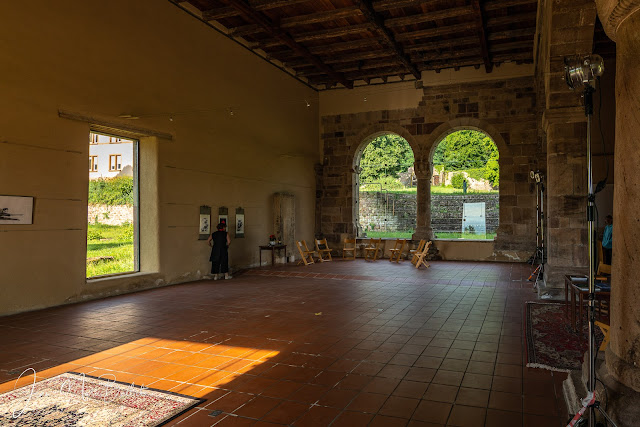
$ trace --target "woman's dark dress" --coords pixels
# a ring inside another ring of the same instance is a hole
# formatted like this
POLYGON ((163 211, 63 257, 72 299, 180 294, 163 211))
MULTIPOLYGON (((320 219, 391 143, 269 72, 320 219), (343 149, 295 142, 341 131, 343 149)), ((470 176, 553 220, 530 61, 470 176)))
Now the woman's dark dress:
POLYGON ((211 274, 228 273, 228 259, 227 236, 227 231, 217 231, 212 234, 212 242, 213 246, 211 251, 210 260, 212 263, 212 267, 211 274))

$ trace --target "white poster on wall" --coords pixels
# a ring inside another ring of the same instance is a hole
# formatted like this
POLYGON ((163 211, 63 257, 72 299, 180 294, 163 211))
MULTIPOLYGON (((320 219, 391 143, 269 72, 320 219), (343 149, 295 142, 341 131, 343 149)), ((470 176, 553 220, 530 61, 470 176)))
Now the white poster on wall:
POLYGON ((462 233, 475 234, 486 234, 486 211, 485 202, 479 202, 475 203, 463 203, 463 210, 462 233))
POLYGON ((6 225, 21 224, 32 224, 33 206, 33 197, 21 196, 0 196, 0 224, 6 225))

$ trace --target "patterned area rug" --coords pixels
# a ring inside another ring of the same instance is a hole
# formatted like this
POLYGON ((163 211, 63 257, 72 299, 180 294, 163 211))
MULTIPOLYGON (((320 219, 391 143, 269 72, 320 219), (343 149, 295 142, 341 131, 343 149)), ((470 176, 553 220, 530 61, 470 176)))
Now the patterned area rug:
POLYGON ((164 424, 204 400, 160 390, 151 389, 75 373, 69 372, 0 395, 0 425, 7 426, 65 427, 72 426, 158 426, 164 424))
MULTIPOLYGON (((551 370, 564 372, 581 369, 584 354, 588 349, 588 328, 587 321, 583 322, 583 330, 575 333, 571 328, 570 321, 566 318, 563 303, 549 303, 527 302, 525 313, 525 331, 528 367, 538 367, 551 370)), ((596 345, 598 348, 603 338, 602 333, 596 327, 596 345)))

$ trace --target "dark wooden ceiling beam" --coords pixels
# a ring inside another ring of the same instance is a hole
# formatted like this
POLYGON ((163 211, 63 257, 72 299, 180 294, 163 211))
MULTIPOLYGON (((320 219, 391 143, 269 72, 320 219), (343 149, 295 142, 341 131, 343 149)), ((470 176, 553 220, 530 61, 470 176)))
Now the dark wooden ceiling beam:
MULTIPOLYGON (((353 25, 341 27, 309 32, 302 33, 291 35, 294 40, 299 43, 309 41, 320 40, 356 34, 361 34, 365 32, 371 32, 375 27, 370 23, 353 25)), ((283 44, 281 40, 275 39, 277 40, 269 40, 260 44, 264 48, 268 48, 281 45, 283 44)))
POLYGON ((535 35, 535 28, 531 27, 532 28, 522 28, 515 30, 510 30, 495 32, 489 32, 487 39, 490 41, 519 38, 520 37, 527 37, 535 35))
MULTIPOLYGON (((293 5, 310 1, 311 0, 254 0, 249 2, 249 4, 254 10, 261 11, 293 5)), ((217 7, 213 9, 203 11, 203 19, 208 21, 212 20, 216 20, 233 16, 237 16, 241 13, 236 9, 230 6, 226 7, 217 7)))
POLYGON ((500 44, 493 43, 489 45, 490 52, 501 52, 519 49, 525 49, 523 48, 531 49, 531 41, 523 41, 507 43, 498 43, 500 44))
POLYGON ((531 12, 529 13, 525 13, 510 15, 503 16, 492 18, 486 20, 487 27, 493 27, 501 25, 518 23, 530 21, 535 23, 536 19, 536 12, 531 12))
MULTIPOLYGON (((354 54, 350 54, 339 56, 331 56, 330 59, 325 59, 322 61, 326 64, 340 64, 366 60, 377 60, 385 58, 387 62, 393 61, 394 53, 382 51, 371 51, 367 52, 362 52, 354 54)), ((312 66, 304 59, 299 58, 283 62, 289 67, 294 68, 309 66, 312 66)), ((333 67, 337 70, 339 68, 333 67)))
POLYGON ((254 9, 242 0, 225 0, 226 3, 235 8, 246 18, 260 25, 272 36, 280 40, 301 56, 308 60, 319 69, 324 71, 335 81, 340 83, 348 88, 353 88, 353 82, 346 79, 344 75, 334 70, 308 51, 306 47, 298 43, 284 31, 272 23, 268 17, 254 9))
MULTIPOLYGON (((351 6, 333 10, 283 18, 280 22, 280 28, 285 29, 296 28, 294 27, 332 21, 360 15, 362 14, 359 8, 355 6, 351 6)), ((230 28, 230 34, 235 37, 243 36, 260 32, 262 29, 260 26, 253 24, 230 28)))
POLYGON ((493 66, 487 45, 487 40, 485 28, 485 22, 481 5, 479 0, 472 0, 472 6, 474 10, 474 17, 475 23, 477 27, 477 35, 479 39, 479 42, 486 73, 491 73, 493 66))
POLYGON ((405 47, 405 51, 409 53, 436 50, 471 44, 477 44, 478 40, 474 35, 473 37, 466 37, 456 38, 448 40, 443 40, 413 45, 405 47))
POLYGON ((444 35, 465 32, 476 29, 476 25, 473 23, 464 23, 443 27, 439 27, 415 31, 396 34, 396 41, 402 41, 413 40, 423 38, 438 37, 444 35))
MULTIPOLYGON (((324 44, 320 46, 314 46, 308 48, 311 53, 315 55, 328 55, 346 51, 365 48, 380 47, 379 41, 375 38, 366 38, 368 39, 363 39, 346 42, 330 43, 324 44)), ((289 50, 284 51, 271 51, 267 53, 279 58, 290 59, 297 58, 297 56, 289 50)))
POLYGON ((377 12, 407 7, 411 7, 422 6, 426 4, 435 3, 441 3, 441 0, 379 0, 374 2, 373 3, 373 9, 377 12))
POLYGON ((537 4, 539 0, 491 0, 486 2, 485 2, 483 6, 485 11, 489 11, 503 9, 508 7, 525 5, 530 4, 537 4))
POLYGON ((371 0, 359 0, 357 4, 365 17, 374 25, 382 37, 382 42, 393 52, 394 52, 397 58, 414 77, 419 80, 421 77, 420 73, 410 59, 404 52, 401 46, 396 40, 394 35, 390 29, 386 27, 383 18, 377 14, 373 7, 371 0))
POLYGON ((401 26, 417 24, 427 22, 436 21, 436 20, 449 18, 468 15, 473 13, 471 6, 465 6, 463 7, 453 8, 409 16, 388 19, 384 21, 385 26, 391 28, 401 26))

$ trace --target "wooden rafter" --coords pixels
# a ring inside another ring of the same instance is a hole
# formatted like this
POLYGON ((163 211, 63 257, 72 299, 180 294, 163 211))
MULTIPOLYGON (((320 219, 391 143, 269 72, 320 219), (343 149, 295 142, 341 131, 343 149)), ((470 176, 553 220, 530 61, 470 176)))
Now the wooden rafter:
MULTIPOLYGON (((320 46, 314 46, 308 48, 311 53, 315 55, 332 55, 337 53, 356 49, 367 48, 373 48, 381 46, 379 42, 376 38, 366 38, 368 39, 363 39, 346 42, 331 43, 327 43, 320 46)), ((284 51, 271 51, 268 53, 285 61, 291 59, 297 58, 297 55, 289 50, 284 51)))
MULTIPOLYGON (((355 6, 350 6, 333 10, 308 14, 283 18, 280 22, 280 28, 284 29, 288 29, 306 25, 331 21, 359 15, 361 14, 360 9, 355 6)), ((236 37, 252 34, 262 31, 261 27, 255 24, 251 24, 233 28, 230 32, 230 34, 236 37)))
POLYGON ((482 56, 486 72, 489 73, 492 71, 493 65, 490 58, 489 51, 487 45, 487 40, 485 28, 485 24, 482 9, 479 0, 472 0, 472 6, 474 10, 475 19, 475 23, 477 28, 477 33, 479 38, 482 56))
MULTIPOLYGON (((349 26, 327 29, 296 34, 291 36, 298 43, 316 40, 321 40, 355 34, 360 34, 364 32, 371 32, 374 28, 371 23, 365 23, 363 24, 353 25, 349 26)), ((271 40, 261 43, 261 47, 268 48, 284 44, 282 40, 278 39, 271 40)))
POLYGON ((376 13, 370 0, 359 0, 358 5, 366 18, 373 24, 381 35, 383 41, 392 52, 394 52, 397 58, 414 77, 419 80, 422 76, 410 59, 404 52, 402 47, 397 42, 393 33, 385 25, 384 21, 381 16, 376 13))
POLYGON ((463 6, 465 7, 460 7, 441 10, 418 15, 408 16, 388 19, 384 21, 385 26, 389 27, 389 28, 401 26, 417 24, 427 22, 436 21, 436 20, 468 15, 473 13, 473 9, 469 6, 463 6))
MULTIPOLYGON (((310 1, 308 0, 255 0, 250 2, 249 6, 257 11, 261 11, 289 6, 310 1)), ((203 18, 206 20, 215 20, 240 15, 240 12, 235 8, 231 6, 227 7, 218 7, 214 9, 203 11, 203 18)))
POLYGON ((306 47, 298 43, 284 31, 271 22, 271 20, 264 14, 254 9, 242 0, 225 0, 226 3, 235 8, 246 18, 255 23, 262 26, 271 36, 280 40, 301 56, 309 60, 311 64, 322 70, 335 81, 340 83, 348 88, 353 88, 353 82, 346 79, 344 75, 334 70, 308 51, 306 47))
POLYGON ((492 0, 485 2, 483 6, 485 11, 489 11, 503 9, 508 7, 525 5, 530 4, 536 4, 539 2, 536 0, 492 0))
POLYGON ((449 40, 441 40, 427 43, 412 45, 405 48, 405 51, 409 53, 424 51, 438 50, 440 49, 466 45, 473 44, 477 44, 477 37, 468 37, 456 38, 449 40))
POLYGON ((471 23, 461 23, 463 24, 449 25, 451 26, 433 28, 402 33, 396 35, 396 41, 402 41, 413 40, 423 38, 438 37, 444 35, 465 32, 467 32, 476 28, 475 24, 471 23))

